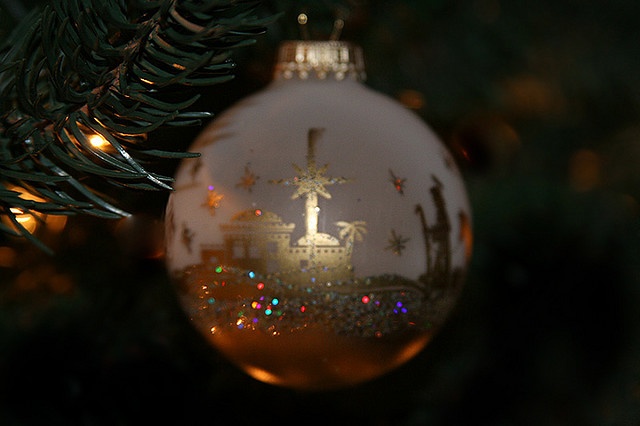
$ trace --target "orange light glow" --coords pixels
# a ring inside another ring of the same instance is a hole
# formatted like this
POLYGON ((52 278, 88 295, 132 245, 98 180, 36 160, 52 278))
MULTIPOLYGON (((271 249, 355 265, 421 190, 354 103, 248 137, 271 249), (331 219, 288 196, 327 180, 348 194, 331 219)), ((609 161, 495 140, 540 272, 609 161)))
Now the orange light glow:
MULTIPOLYGON (((34 234, 42 224, 46 225, 47 229, 54 233, 58 233, 64 229, 67 221, 67 217, 58 215, 48 215, 33 211, 26 212, 18 207, 14 207, 9 210, 14 214, 17 223, 25 229, 28 233, 34 234)), ((43 203, 43 199, 32 194, 23 188, 15 186, 11 186, 7 189, 20 193, 20 198, 24 200, 30 200, 43 203)), ((15 225, 6 216, 1 219, 5 224, 15 229, 15 225)))
POLYGON ((17 255, 16 251, 12 248, 8 247, 0 247, 0 267, 3 267, 7 268, 12 267, 16 264, 17 255))
POLYGON ((408 108, 412 110, 420 110, 424 108, 426 103, 425 99, 423 94, 416 90, 406 89, 398 94, 398 99, 401 104, 408 108))
POLYGON ((46 224, 48 230, 56 234, 61 232, 65 228, 67 221, 67 216, 57 215, 47 215, 45 220, 46 224))
POLYGON ((459 238, 463 243, 465 251, 465 257, 468 262, 471 258, 473 246, 473 233, 472 229, 471 220, 467 214, 461 212, 459 213, 460 227, 460 233, 459 238))
POLYGON ((575 152, 571 157, 569 167, 569 176, 570 182, 574 189, 578 191, 587 191, 594 188, 600 183, 601 177, 601 160, 598 154, 588 149, 582 149, 575 152))
POLYGON ((33 233, 36 229, 38 225, 38 221, 34 215, 35 214, 25 213, 21 209, 17 208, 11 208, 10 210, 15 216, 16 221, 24 228, 30 233, 33 233))
POLYGON ((266 383, 273 384, 277 384, 281 381, 276 375, 272 374, 267 371, 263 369, 252 366, 246 365, 245 369, 248 374, 256 379, 266 383))

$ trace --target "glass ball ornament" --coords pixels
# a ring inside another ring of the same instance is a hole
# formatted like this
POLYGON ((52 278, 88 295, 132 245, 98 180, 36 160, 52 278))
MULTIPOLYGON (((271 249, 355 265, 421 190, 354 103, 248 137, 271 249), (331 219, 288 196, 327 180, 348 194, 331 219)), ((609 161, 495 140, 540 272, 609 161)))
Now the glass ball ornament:
POLYGON ((190 150, 202 153, 200 158, 184 160, 178 169, 166 213, 166 262, 177 286, 181 303, 197 328, 230 361, 258 380, 295 389, 318 390, 351 386, 377 377, 399 367, 422 350, 445 320, 461 289, 471 250, 471 215, 464 183, 451 154, 422 120, 397 102, 365 86, 362 53, 358 47, 341 41, 292 41, 281 44, 273 82, 263 90, 243 100, 216 118, 196 139, 190 150))

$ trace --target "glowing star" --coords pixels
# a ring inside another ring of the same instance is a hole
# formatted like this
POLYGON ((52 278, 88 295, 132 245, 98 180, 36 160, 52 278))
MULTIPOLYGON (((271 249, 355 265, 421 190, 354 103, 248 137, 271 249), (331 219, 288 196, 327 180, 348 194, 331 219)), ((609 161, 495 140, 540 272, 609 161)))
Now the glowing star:
POLYGON ((389 169, 390 177, 390 181, 394 186, 394 187, 398 193, 402 195, 404 194, 404 190, 405 184, 407 180, 406 178, 398 178, 391 169, 389 169))
POLYGON ((316 164, 315 153, 315 145, 316 141, 322 133, 323 129, 313 128, 309 130, 308 139, 307 167, 306 171, 294 163, 293 167, 298 175, 290 179, 270 180, 271 183, 296 186, 297 188, 291 199, 296 199, 302 197, 306 197, 305 203, 307 223, 307 232, 306 237, 311 241, 317 233, 319 205, 318 204, 318 195, 327 199, 331 199, 331 194, 327 191, 326 186, 348 182, 348 179, 327 177, 325 174, 328 168, 328 163, 318 169, 316 164))
POLYGON ((400 235, 396 234, 395 230, 391 230, 391 236, 388 241, 389 241, 389 245, 385 249, 390 250, 395 254, 399 256, 402 255, 402 251, 406 248, 406 244, 411 238, 404 238, 400 235))
POLYGON ((224 197, 224 195, 218 193, 213 186, 208 186, 208 193, 207 198, 203 206, 208 207, 210 215, 215 215, 216 209, 218 209, 222 200, 224 197))
POLYGON ((240 180, 236 185, 236 187, 240 187, 245 189, 249 192, 252 192, 252 187, 256 184, 259 177, 252 172, 247 164, 244 169, 244 175, 240 179, 240 180))

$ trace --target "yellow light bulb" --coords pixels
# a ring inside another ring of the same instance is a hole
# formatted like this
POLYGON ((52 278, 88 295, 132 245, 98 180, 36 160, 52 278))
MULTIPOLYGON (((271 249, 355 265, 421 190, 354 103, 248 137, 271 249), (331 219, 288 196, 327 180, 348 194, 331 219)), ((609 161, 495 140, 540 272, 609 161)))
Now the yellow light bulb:
MULTIPOLYGON (((13 207, 9 210, 15 217, 16 222, 33 235, 42 223, 46 223, 46 228, 51 232, 58 233, 64 229, 67 220, 67 216, 52 215, 48 215, 35 211, 26 212, 22 209, 17 207, 13 207)), ((24 200, 30 200, 43 203, 43 199, 34 195, 23 188, 15 186, 10 186, 9 189, 20 193, 20 198, 24 200)), ((1 221, 15 229, 15 224, 7 217, 3 217, 1 221)))
POLYGON ((15 216, 17 222, 29 232, 33 233, 37 227, 37 220, 33 215, 24 213, 21 209, 17 208, 11 208, 10 210, 15 216))
POLYGON ((108 144, 108 141, 102 136, 98 134, 93 134, 88 136, 88 139, 90 143, 93 147, 101 149, 105 148, 108 144))

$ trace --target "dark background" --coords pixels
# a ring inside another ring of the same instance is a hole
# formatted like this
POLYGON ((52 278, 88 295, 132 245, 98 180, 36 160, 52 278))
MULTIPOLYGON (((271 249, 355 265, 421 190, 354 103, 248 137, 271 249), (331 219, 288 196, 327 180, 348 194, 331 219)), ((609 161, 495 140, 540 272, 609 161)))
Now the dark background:
MULTIPOLYGON (((135 425, 162 422, 181 425, 242 423, 424 425, 640 425, 640 165, 640 3, 635 1, 521 0, 372 0, 347 3, 354 8, 342 38, 362 44, 367 58, 368 86, 398 99, 423 117, 455 154, 467 182, 474 215, 475 248, 468 278, 456 310, 432 343, 413 360, 385 377, 352 389, 322 393, 295 392, 255 382, 228 363, 195 332, 180 309, 162 262, 162 216, 167 193, 117 193, 123 207, 136 214, 131 219, 108 222, 80 216, 69 220, 62 234, 40 234, 57 252, 50 258, 22 241, 0 239, 0 425, 135 425)), ((267 1, 262 12, 287 11, 254 46, 237 51, 238 72, 235 81, 208 89, 199 108, 217 112, 269 83, 277 42, 296 35, 291 9, 314 3, 323 23, 340 2, 271 1, 267 1)), ((38 2, 0 1, 0 39, 38 2)), ((159 143, 185 149, 200 129, 162 130, 149 136, 159 143)), ((158 164, 158 170, 171 172, 176 163, 158 164)))

